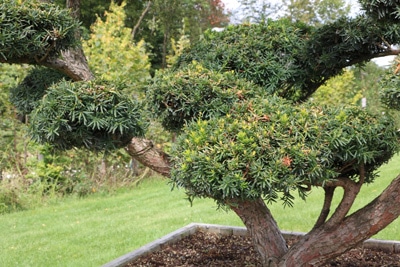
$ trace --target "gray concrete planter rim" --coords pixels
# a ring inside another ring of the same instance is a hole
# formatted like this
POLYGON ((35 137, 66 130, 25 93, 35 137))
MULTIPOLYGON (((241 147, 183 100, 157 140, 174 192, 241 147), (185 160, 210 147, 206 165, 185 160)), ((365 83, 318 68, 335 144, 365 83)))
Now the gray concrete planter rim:
MULTIPOLYGON (((141 247, 118 258, 102 266, 103 267, 118 267, 126 265, 126 264, 135 260, 140 257, 162 249, 165 246, 176 242, 187 236, 188 236, 200 230, 221 235, 238 235, 247 236, 247 229, 244 227, 229 226, 210 224, 192 223, 141 247)), ((400 253, 400 241, 381 240, 375 239, 370 239, 363 242, 363 248, 378 249, 391 253, 400 253)), ((282 231, 283 236, 286 238, 299 238, 306 234, 299 232, 292 232, 282 231)))

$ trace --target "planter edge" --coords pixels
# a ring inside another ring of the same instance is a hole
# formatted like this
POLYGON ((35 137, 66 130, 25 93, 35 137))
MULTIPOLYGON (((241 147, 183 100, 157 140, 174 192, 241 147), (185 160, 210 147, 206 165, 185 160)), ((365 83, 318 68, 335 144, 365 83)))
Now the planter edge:
MULTIPOLYGON (((192 234, 201 229, 209 233, 213 233, 221 235, 234 235, 247 236, 247 230, 245 227, 229 226, 212 224, 196 223, 190 223, 190 224, 162 237, 139 248, 105 264, 101 267, 120 267, 140 257, 161 249, 165 246, 176 242, 187 236, 192 234)), ((363 248, 374 249, 379 249, 391 253, 400 253, 400 241, 396 241, 372 239, 368 239, 361 245, 363 248)), ((282 231, 284 238, 288 238, 297 239, 306 234, 305 233, 299 232, 282 231)))

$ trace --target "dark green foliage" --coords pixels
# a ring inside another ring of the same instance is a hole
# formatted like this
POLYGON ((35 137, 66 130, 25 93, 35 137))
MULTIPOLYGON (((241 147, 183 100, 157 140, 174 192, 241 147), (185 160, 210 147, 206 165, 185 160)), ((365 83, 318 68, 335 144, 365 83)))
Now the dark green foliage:
POLYGON ((167 130, 179 132, 186 122, 200 117, 206 119, 227 114, 234 104, 250 98, 258 97, 262 97, 262 89, 255 85, 240 79, 231 72, 219 73, 206 69, 198 63, 193 63, 175 72, 167 71, 160 73, 156 77, 153 84, 148 88, 149 92, 147 98, 151 103, 150 107, 152 112, 167 130))
POLYGON ((76 45, 75 34, 80 24, 70 16, 68 10, 64 9, 60 9, 51 4, 37 1, 25 1, 21 4, 14 0, 2 0, 0 4, 0 61, 15 62, 40 62, 49 57, 57 56, 60 51, 70 47, 76 45))
POLYGON ((381 100, 384 105, 389 108, 392 109, 400 111, 400 80, 398 75, 389 74, 383 81, 382 84, 382 88, 384 88, 381 92, 381 100))
POLYGON ((343 68, 358 63, 363 63, 379 55, 390 53, 390 45, 400 42, 400 28, 396 25, 382 25, 365 16, 354 18, 343 18, 321 27, 308 27, 301 23, 293 23, 284 19, 276 21, 269 20, 261 24, 230 26, 222 32, 207 32, 202 40, 183 53, 171 71, 157 77, 151 94, 152 107, 163 123, 173 129, 178 129, 188 122, 172 151, 173 159, 172 178, 173 184, 185 188, 190 199, 194 197, 210 197, 223 204, 233 198, 254 199, 262 197, 272 202, 281 197, 285 204, 292 204, 293 192, 296 188, 301 197, 305 197, 309 186, 323 186, 325 182, 341 178, 348 178, 354 181, 372 182, 376 175, 376 170, 399 150, 399 135, 391 117, 379 115, 373 115, 359 108, 318 108, 306 103, 294 105, 293 100, 300 102, 305 100, 330 78, 341 73, 343 68), (230 94, 235 97, 226 99, 226 95, 219 93, 209 97, 211 92, 224 92, 223 88, 236 88, 225 84, 225 78, 234 81, 233 75, 242 83, 230 94), (236 90, 247 93, 238 102, 236 90), (194 68, 193 61, 202 68, 194 68))
POLYGON ((72 80, 67 76, 59 72, 56 70, 44 67, 34 67, 19 85, 10 90, 10 99, 17 109, 19 113, 24 114, 29 114, 35 109, 38 104, 38 101, 45 95, 47 88, 63 79, 72 80))
POLYGON ((367 17, 361 16, 356 18, 344 18, 318 28, 308 27, 301 23, 293 23, 285 19, 274 21, 270 20, 259 24, 231 26, 221 32, 207 32, 203 40, 184 53, 178 61, 177 68, 190 63, 194 60, 198 61, 207 68, 218 71, 227 71, 232 70, 240 77, 253 82, 263 87, 270 94, 277 94, 287 99, 298 101, 304 101, 328 79, 341 73, 343 68, 358 63, 366 62, 371 59, 390 50, 390 45, 400 42, 400 25, 381 25, 367 17))
POLYGON ((135 136, 143 136, 147 125, 142 119, 142 105, 120 93, 121 85, 116 85, 110 84, 104 81, 80 82, 73 82, 62 81, 50 87, 37 108, 33 111, 30 126, 31 134, 34 140, 43 143, 50 143, 59 149, 69 149, 74 147, 81 148, 86 148, 94 150, 108 150, 123 147, 135 136))
POLYGON ((234 26, 230 26, 221 32, 208 31, 202 40, 181 56, 177 63, 178 67, 190 63, 194 60, 199 61, 205 67, 219 72, 233 70, 238 77, 246 79, 265 88, 266 92, 270 94, 278 92, 282 94, 296 85, 298 89, 304 81, 306 71, 303 66, 306 59, 305 48, 306 37, 310 35, 313 29, 301 23, 293 23, 288 20, 284 19, 277 21, 270 20, 256 24, 245 24, 234 26))
POLYGON ((386 23, 396 23, 400 22, 400 0, 360 0, 359 2, 368 15, 379 21, 383 21, 386 23))
POLYGON ((365 165, 365 182, 372 182, 377 168, 391 157, 399 148, 399 137, 391 119, 382 116, 376 117, 358 108, 338 109, 323 109, 306 104, 295 106, 277 97, 268 97, 268 100, 242 102, 233 107, 230 113, 225 116, 208 120, 199 120, 189 124, 178 140, 172 151, 174 167, 172 171, 172 180, 176 185, 185 187, 189 197, 212 197, 222 205, 233 198, 254 199, 262 197, 272 202, 281 197, 285 204, 292 205, 293 191, 297 189, 301 197, 305 197, 308 185, 322 185, 327 181, 331 181, 340 177, 348 177, 357 182, 360 172, 360 166, 365 165))

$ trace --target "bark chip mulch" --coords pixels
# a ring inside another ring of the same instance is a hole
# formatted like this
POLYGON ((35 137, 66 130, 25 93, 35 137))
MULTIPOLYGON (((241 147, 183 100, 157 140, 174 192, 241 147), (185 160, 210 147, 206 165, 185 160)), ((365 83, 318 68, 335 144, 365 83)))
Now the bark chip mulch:
MULTIPOLYGON (((186 237, 175 243, 164 247, 163 249, 141 257, 134 262, 129 263, 124 267, 223 267, 250 267, 261 266, 259 257, 254 249, 250 238, 243 236, 224 236, 208 233, 201 231, 197 231, 196 233, 186 237)), ((350 250, 323 267, 400 267, 400 254, 387 253, 382 251, 359 248, 350 250)))

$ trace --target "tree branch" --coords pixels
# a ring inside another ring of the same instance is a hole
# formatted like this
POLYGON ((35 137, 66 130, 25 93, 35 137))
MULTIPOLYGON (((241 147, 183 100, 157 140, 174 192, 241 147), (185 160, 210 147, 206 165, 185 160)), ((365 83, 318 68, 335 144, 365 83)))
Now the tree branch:
POLYGON ((328 260, 333 257, 340 255, 374 235, 391 223, 400 215, 400 206, 393 203, 400 203, 400 173, 383 192, 369 204, 347 217, 334 227, 327 229, 323 227, 313 230, 292 247, 282 260, 287 266, 321 266, 328 260), (303 251, 318 251, 319 255, 309 255, 303 251), (326 250, 326 246, 331 249, 326 250))
POLYGON ((151 140, 140 138, 134 137, 131 141, 126 148, 126 150, 130 156, 138 161, 145 166, 157 172, 166 177, 170 177, 171 164, 169 159, 169 155, 159 149, 155 146, 151 140))
POLYGON ((398 49, 390 49, 386 51, 374 54, 367 55, 361 56, 360 57, 355 59, 348 62, 345 67, 351 66, 355 64, 361 63, 372 59, 377 58, 388 56, 396 56, 400 54, 400 50, 398 49))
POLYGON ((313 228, 314 229, 319 227, 324 224, 330 212, 330 208, 332 203, 333 198, 336 187, 330 186, 326 187, 324 187, 325 194, 323 206, 319 216, 313 228))
POLYGON ((365 178, 365 168, 363 163, 359 166, 360 179, 357 183, 353 181, 348 178, 342 179, 344 182, 344 194, 340 203, 333 214, 330 219, 326 222, 324 227, 328 228, 336 227, 345 217, 348 213, 354 202, 354 201, 358 194, 364 182, 365 178))
POLYGON ((65 50, 61 52, 61 57, 57 58, 50 58, 44 61, 39 64, 50 68, 53 68, 65 74, 70 77, 75 81, 87 81, 91 80, 95 78, 88 65, 88 63, 82 49, 80 47, 78 48, 65 50))
POLYGON ((134 40, 135 36, 136 33, 144 17, 150 8, 150 7, 152 3, 153 2, 149 1, 148 2, 140 17, 139 18, 138 22, 135 25, 132 31, 132 40, 134 40))
POLYGON ((342 199, 340 203, 333 214, 327 222, 326 222, 324 227, 329 228, 334 227, 342 221, 345 217, 353 204, 355 199, 359 192, 362 184, 356 183, 355 182, 350 180, 351 179, 347 179, 346 184, 343 188, 344 189, 344 193, 342 199))

